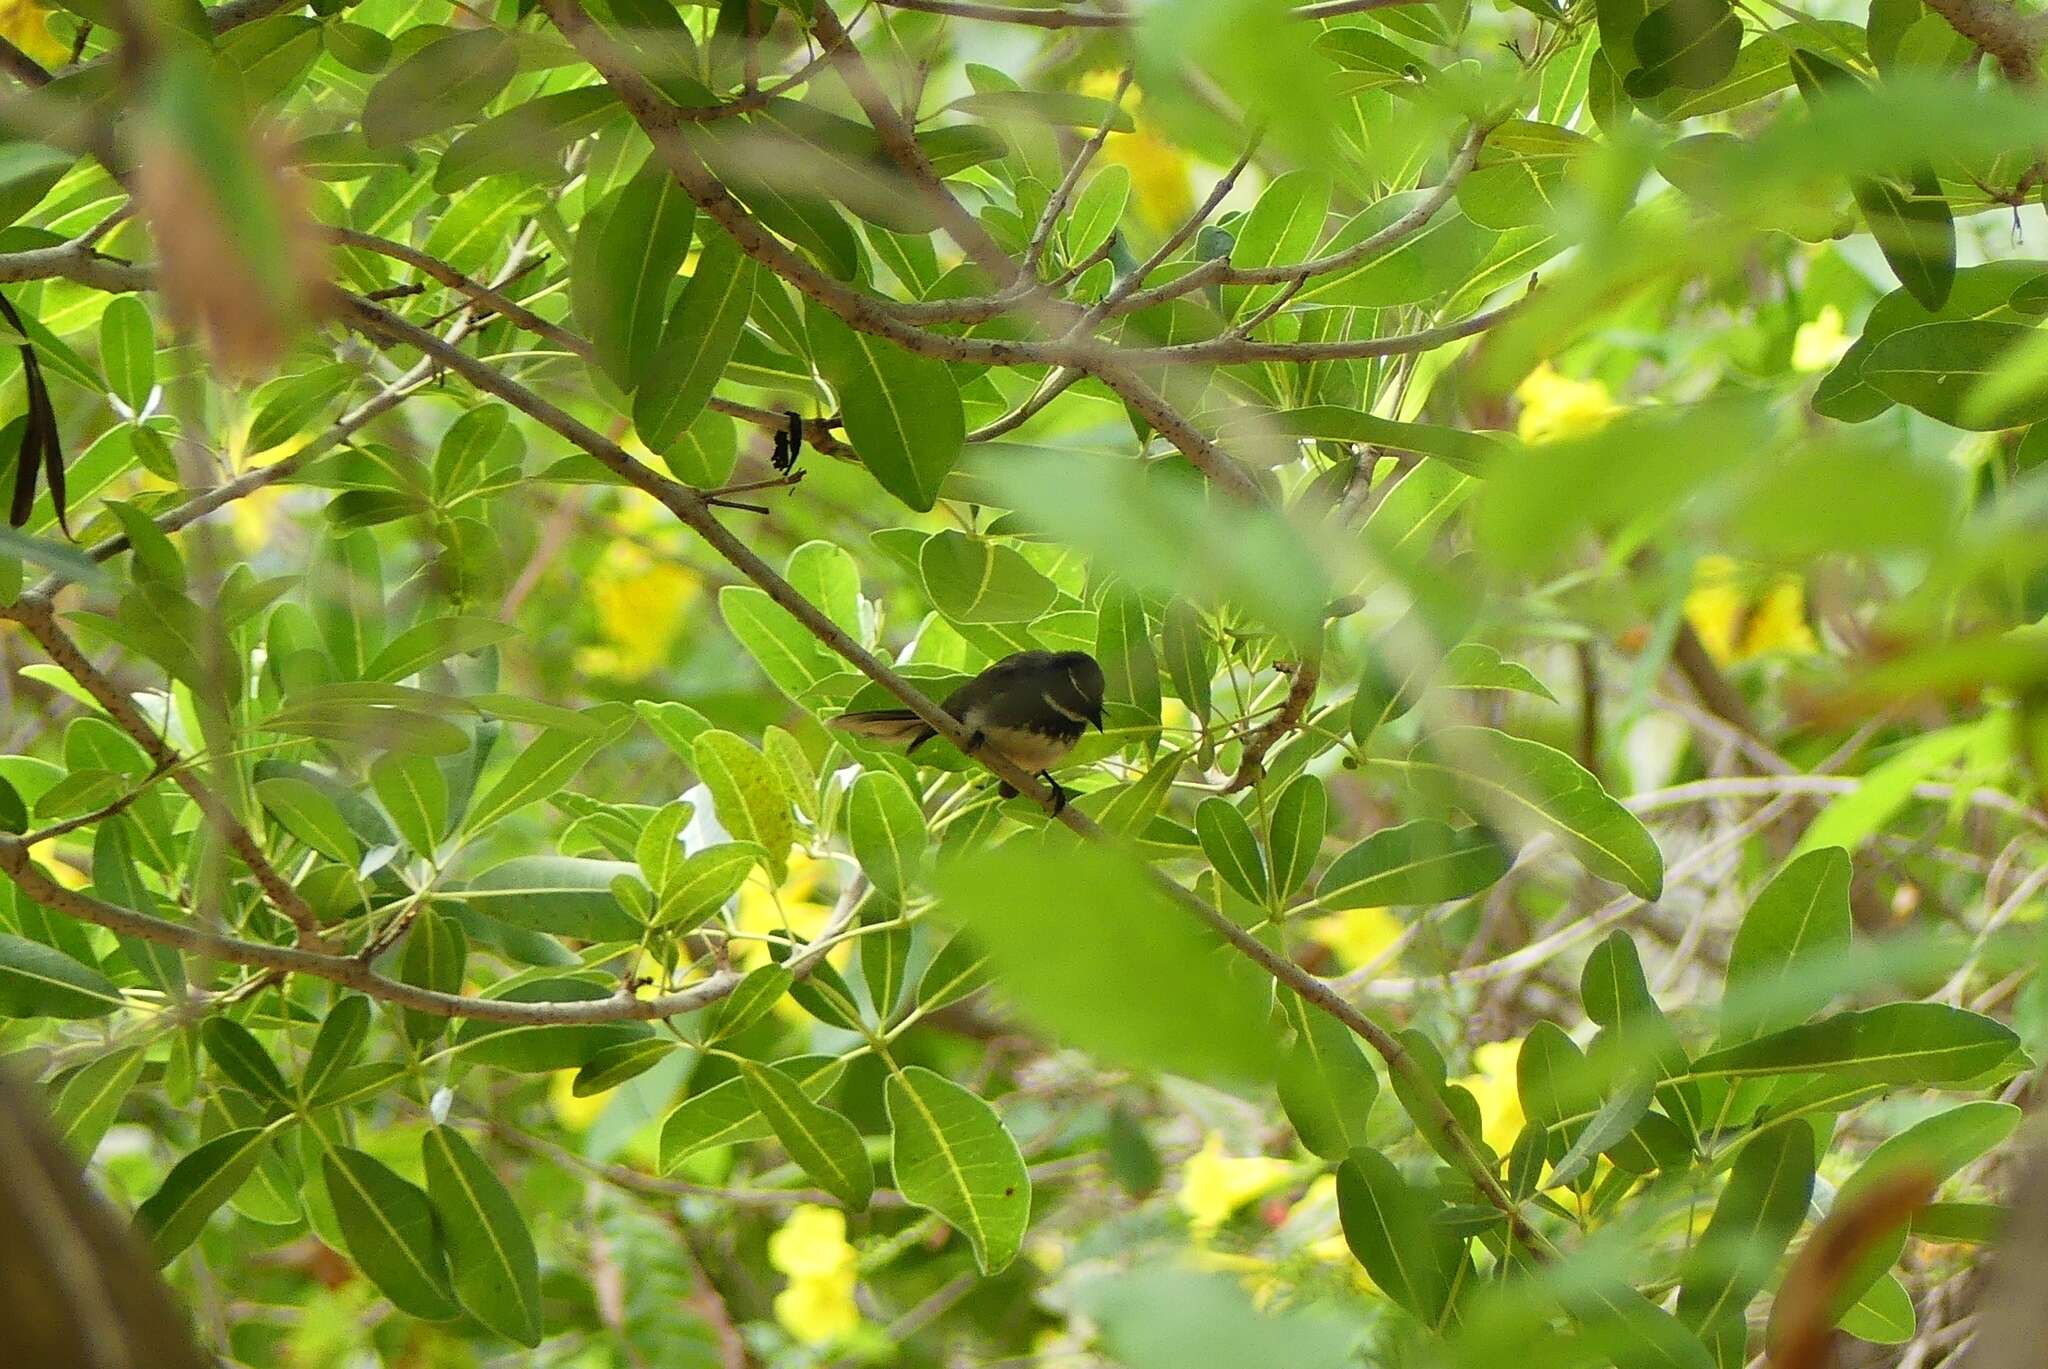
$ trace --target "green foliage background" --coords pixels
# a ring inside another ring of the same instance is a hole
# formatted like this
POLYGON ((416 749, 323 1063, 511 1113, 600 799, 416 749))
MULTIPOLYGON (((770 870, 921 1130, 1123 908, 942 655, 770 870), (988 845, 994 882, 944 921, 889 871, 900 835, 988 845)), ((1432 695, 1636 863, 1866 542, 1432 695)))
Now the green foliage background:
POLYGON ((1991 0, 1793 6, 1203 0, 1148 6, 813 0, 106 4, 3 2, 0 277, 43 382, 8 348, 0 464, 35 501, 0 543, 0 1036, 87 1174, 146 1238, 212 1351, 246 1364, 648 1364, 1600 1365, 1736 1369, 1811 1321, 1849 1363, 1940 1362, 1977 1303, 2040 1053, 2048 553, 2041 229, 2041 19, 1991 0), (841 710, 929 700, 1025 648, 1092 651, 1109 678, 1108 725, 1060 773, 1075 802, 1055 820, 942 739, 910 761, 824 727, 841 710), (789 411, 805 422, 800 480, 770 466, 789 411), (1816 1230, 1882 1213, 1833 1264, 1816 1230))

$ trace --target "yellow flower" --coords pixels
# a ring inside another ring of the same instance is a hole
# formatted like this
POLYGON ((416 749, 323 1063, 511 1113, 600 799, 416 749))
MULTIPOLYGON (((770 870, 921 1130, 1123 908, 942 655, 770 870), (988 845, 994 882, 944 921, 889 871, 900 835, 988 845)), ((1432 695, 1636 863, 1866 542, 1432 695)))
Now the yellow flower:
POLYGON ((282 486, 272 485, 257 489, 232 503, 230 528, 234 541, 245 555, 252 554, 270 544, 275 536, 275 512, 287 493, 282 486))
POLYGON ((1835 305, 1823 306, 1817 318, 1800 326, 1795 334, 1791 364, 1796 372, 1808 373, 1829 370, 1843 355, 1853 342, 1844 331, 1842 313, 1835 305))
POLYGON ((861 1316, 854 1296, 855 1278, 851 1270, 841 1275, 796 1280, 773 1298, 773 1311, 777 1320, 795 1338, 808 1345, 823 1345, 843 1338, 859 1327, 861 1316))
POLYGON ((590 572, 587 588, 605 644, 578 652, 578 665, 588 673, 623 681, 639 680, 671 659, 689 607, 700 591, 699 578, 688 568, 656 555, 637 542, 621 538, 609 543, 590 572))
POLYGON ((853 1270, 857 1260, 856 1250, 846 1239, 845 1214, 838 1209, 805 1203, 794 1208, 782 1226, 768 1240, 767 1251, 771 1267, 792 1278, 817 1278, 853 1270))
POLYGON ((1614 403, 1606 385, 1599 381, 1578 381, 1562 376, 1546 361, 1529 374, 1514 391, 1522 406, 1517 425, 1518 437, 1533 445, 1579 437, 1598 431, 1622 407, 1614 403))
POLYGON ((792 1281, 773 1301, 774 1315, 789 1333, 807 1344, 824 1344, 851 1334, 861 1318, 854 1297, 857 1274, 857 1253, 845 1237, 845 1215, 836 1209, 800 1204, 767 1243, 770 1264, 792 1281))
POLYGON ((27 855, 39 864, 52 880, 66 889, 81 890, 91 883, 89 878, 69 862, 57 858, 57 841, 53 838, 36 843, 28 848, 27 855))
POLYGON ((68 49, 51 34, 47 21, 51 11, 32 0, 0 0, 0 34, 28 55, 47 67, 68 59, 68 49))
POLYGON ((551 1110, 559 1123, 570 1130, 579 1132, 588 1128, 603 1110, 612 1096, 612 1090, 606 1090, 596 1094, 578 1097, 573 1091, 573 1083, 578 1071, 573 1069, 563 1069, 552 1073, 549 1083, 549 1102, 551 1110))
POLYGON ((1695 568, 1694 585, 1685 602, 1685 615, 1712 659, 1726 666, 1770 653, 1811 653, 1818 649, 1816 638, 1806 621, 1802 581, 1795 575, 1777 574, 1759 584, 1754 577, 1745 576, 1732 558, 1718 555, 1702 557, 1695 568))
MULTIPOLYGON (((1134 117, 1133 131, 1111 133, 1099 154, 1104 162, 1126 166, 1132 178, 1132 192, 1141 218, 1152 230, 1164 234, 1179 226, 1194 209, 1188 159, 1181 149, 1164 139, 1138 113, 1143 94, 1134 86, 1124 95, 1123 108, 1134 117)), ((1094 71, 1083 77, 1080 86, 1082 94, 1105 100, 1114 97, 1119 77, 1110 71, 1094 71)))
POLYGON ((1518 1092, 1516 1071, 1522 1041, 1516 1040, 1483 1044, 1473 1051, 1473 1062, 1476 1072, 1456 1081, 1468 1089, 1478 1102, 1482 1123, 1482 1139, 1499 1154, 1506 1154, 1522 1129, 1525 1119, 1518 1092))
POLYGON ((1315 919, 1308 924, 1309 935, 1332 951, 1345 969, 1355 969, 1373 963, 1394 946, 1404 931, 1403 925, 1384 906, 1349 909, 1315 919))
POLYGON ((1210 1132, 1199 1151, 1186 1162, 1176 1201, 1197 1235, 1205 1237, 1241 1207, 1286 1182, 1294 1171, 1291 1162, 1267 1156, 1225 1156, 1219 1134, 1210 1132))

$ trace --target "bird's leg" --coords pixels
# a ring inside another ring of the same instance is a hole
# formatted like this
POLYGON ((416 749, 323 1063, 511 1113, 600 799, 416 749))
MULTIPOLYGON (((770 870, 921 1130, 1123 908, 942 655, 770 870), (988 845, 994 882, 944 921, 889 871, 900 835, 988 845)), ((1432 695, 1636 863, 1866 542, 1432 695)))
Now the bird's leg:
POLYGON ((1053 793, 1054 801, 1052 816, 1057 817, 1063 810, 1067 803, 1068 796, 1064 789, 1048 770, 1041 770, 1038 777, 1046 783, 1053 793))

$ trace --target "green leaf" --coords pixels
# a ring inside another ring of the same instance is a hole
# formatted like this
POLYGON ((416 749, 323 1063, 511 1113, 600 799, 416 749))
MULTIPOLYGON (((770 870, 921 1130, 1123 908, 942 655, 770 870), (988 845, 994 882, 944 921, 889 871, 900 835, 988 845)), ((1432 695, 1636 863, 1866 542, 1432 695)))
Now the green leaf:
POLYGON ((1211 710, 1213 680, 1216 668, 1214 647, 1203 628, 1199 612, 1186 601, 1176 598, 1168 602, 1161 622, 1161 654, 1176 695, 1198 719, 1206 720, 1211 710))
POLYGON ((368 1036, 371 1016, 368 998, 357 993, 341 998, 322 1021, 300 1079, 298 1096, 306 1101, 316 1099, 347 1069, 354 1064, 368 1036))
MULTIPOLYGON (((473 1018, 465 1020, 456 1030, 454 1045, 468 1061, 531 1074, 577 1068, 604 1049, 654 1034, 648 1023, 634 1021, 591 1024, 510 1024, 473 1018)), ((518 982, 501 992, 493 990, 485 996, 515 1002, 589 1002, 611 998, 612 990, 586 979, 549 977, 518 982)))
POLYGON ((690 246, 696 206, 666 169, 656 164, 648 166, 581 222, 571 262, 571 304, 606 373, 622 388, 630 388, 636 378, 646 375, 662 335, 672 287, 690 246))
POLYGON ((1619 1369, 1714 1369, 1714 1360, 1703 1345, 1676 1318, 1627 1285, 1596 1279, 1570 1292, 1565 1299, 1567 1307, 1583 1324, 1587 1348, 1611 1361, 1619 1369))
MULTIPOLYGON (((1973 1100, 1925 1118, 1880 1142, 1841 1187, 1835 1203, 1852 1203, 1888 1178, 1910 1173, 1922 1174, 1939 1184, 2010 1138, 2024 1117, 2019 1108, 2001 1101, 1973 1100)), ((1904 1252, 1910 1222, 1903 1219, 1887 1230, 1874 1233, 1853 1265, 1842 1276, 1832 1305, 1845 1314, 1867 1291, 1877 1285, 1904 1252)))
POLYGON ((366 680, 396 683, 452 656, 477 653, 487 647, 520 636, 518 628, 494 619, 460 616, 419 622, 384 645, 364 672, 366 680))
POLYGON ((446 1126, 434 1126, 422 1138, 422 1157, 428 1193, 439 1220, 453 1274, 454 1292, 464 1308, 491 1330, 521 1344, 534 1347, 541 1339, 539 1264, 533 1242, 516 1203, 488 1166, 461 1136, 446 1126))
POLYGON ((921 1066, 909 1066, 888 1076, 885 1098, 892 1134, 891 1170, 895 1185, 909 1203, 935 1212, 968 1238, 981 1274, 990 1277, 1008 1266, 1020 1250, 1031 1208, 1031 1183, 1019 1148, 990 1105, 968 1090, 921 1066))
MULTIPOLYGON (((1239 228, 1229 256, 1233 267, 1253 269, 1290 264, 1311 257, 1328 214, 1331 191, 1329 177, 1314 170, 1287 171, 1271 181, 1239 228)), ((1255 288, 1229 287, 1222 292, 1225 313, 1256 312, 1283 287, 1275 285, 1255 288)))
POLYGON ((1674 86, 1703 91, 1718 85, 1734 69, 1741 45, 1742 25, 1726 0, 1668 0, 1647 13, 1633 32, 1633 48, 1642 70, 1630 73, 1624 83, 1630 95, 1641 100, 1674 86))
POLYGON ((994 972, 988 958, 976 943, 971 933, 963 931, 952 937, 932 958, 919 979, 915 994, 915 1002, 927 1015, 969 996, 988 983, 994 972))
POLYGON ((1911 1295, 1896 1275, 1886 1274, 1868 1289, 1840 1320, 1839 1326, 1845 1333, 1872 1344, 1887 1345, 1904 1344, 1912 1339, 1917 1329, 1917 1315, 1911 1295))
POLYGON ((1481 643, 1465 642, 1454 647, 1446 655, 1436 682, 1443 687, 1521 692, 1556 702, 1554 694, 1531 672, 1521 665, 1503 660, 1497 650, 1481 643))
POLYGON ((156 384, 156 344, 154 326, 147 307, 137 295, 122 295, 111 299, 101 317, 99 334, 102 364, 113 393, 121 399, 132 413, 140 414, 156 384))
POLYGON ((106 505, 115 515, 129 541, 138 578, 148 578, 173 591, 184 592, 187 580, 183 563, 174 545, 147 515, 126 502, 108 500, 106 505))
POLYGON ((104 975, 55 949, 11 934, 0 933, 0 1018, 50 1017, 75 1020, 100 1017, 124 1005, 120 992, 104 975))
POLYGON ((613 883, 620 875, 632 875, 634 867, 621 862, 562 856, 524 856, 496 865, 452 892, 471 907, 512 926, 591 941, 638 941, 642 925, 613 893, 613 883))
POLYGON ((1121 165, 1102 166, 1088 181, 1060 228, 1067 260, 1073 262, 1086 259, 1106 243, 1122 221, 1129 199, 1132 181, 1129 169, 1121 165))
POLYGON ((1704 1233, 1685 1261, 1677 1311, 1683 1324, 1716 1340, 1723 1326, 1740 1333, 1748 1306, 1770 1281, 1780 1259, 1807 1213, 1815 1176, 1814 1144, 1806 1127, 1781 1125, 1757 1134, 1740 1152, 1704 1233))
POLYGON ((923 583, 934 605, 954 624, 1029 623, 1051 608, 1058 595, 1057 587, 1011 546, 947 529, 927 538, 919 554, 919 565, 923 583))
POLYGON ((1824 847, 1801 854, 1786 865, 1760 893, 1739 926, 1729 951, 1720 1044, 1734 1045, 1803 1021, 1832 997, 1824 980, 1811 979, 1808 972, 1838 955, 1850 942, 1853 924, 1849 899, 1851 865, 1847 853, 1838 847, 1824 847))
POLYGON ((1890 398, 1955 427, 1992 432, 2048 418, 2048 378, 2037 366, 2021 385, 2002 385, 1994 403, 1986 404, 1978 398, 1979 387, 2002 370, 2017 351, 2037 340, 2038 328, 2017 323, 1974 319, 1937 321, 1903 329, 1886 337, 1863 359, 1861 380, 1890 398))
POLYGON ((1328 798, 1321 778, 1304 773, 1288 783, 1274 805, 1269 836, 1274 892, 1279 899, 1286 900, 1306 879, 1320 852, 1327 828, 1328 798))
POLYGON ((415 853, 433 859, 449 817, 447 784, 440 767, 429 757, 390 751, 374 760, 370 769, 371 782, 379 800, 397 830, 415 853))
POLYGON ((27 830, 28 814, 27 809, 20 795, 13 785, 3 777, 0 777, 0 832, 19 835, 27 830))
POLYGON ((724 586, 719 595, 720 613, 727 626, 778 688, 795 700, 803 697, 811 688, 839 671, 835 660, 808 629, 761 590, 751 585, 724 586))
POLYGON ((114 1120, 121 1105, 140 1074, 145 1063, 143 1047, 136 1047, 103 1054, 68 1077, 51 1104, 51 1121, 66 1148, 82 1161, 90 1158, 114 1120))
POLYGON ((1355 1257, 1388 1296, 1426 1324, 1435 1324, 1449 1296, 1451 1266, 1441 1233, 1433 1221, 1431 1197, 1410 1184, 1381 1152, 1362 1146, 1351 1152, 1337 1169, 1337 1197, 1344 1238, 1355 1257))
MULTIPOLYGON (((702 1149, 760 1139, 771 1134, 743 1081, 737 1075, 692 1096, 672 1110, 663 1123, 659 1141, 660 1169, 665 1173, 702 1149)), ((843 1062, 829 1056, 802 1056, 777 1061, 773 1067, 798 1080, 808 1097, 818 1098, 831 1088, 843 1070, 843 1062)))
POLYGON ((245 440, 246 451, 257 455, 280 445, 304 431, 325 414, 336 412, 339 398, 362 376, 358 368, 336 363, 265 387, 266 400, 254 417, 245 440))
POLYGON ((1251 902, 1262 905, 1267 902, 1271 891, 1264 855, 1250 826, 1235 805, 1221 796, 1210 796, 1198 806, 1195 816, 1196 830, 1204 852, 1219 876, 1251 902))
POLYGON ((1062 1039, 1115 1062, 1202 1077, 1269 1078, 1275 1051, 1261 996, 1247 980, 1233 975, 1187 912, 1170 904, 1133 861, 1109 850, 1081 845, 1048 861, 1042 852, 1014 843, 960 859, 942 868, 936 880, 944 912, 967 925, 1019 1013, 1062 1039))
POLYGON ((1811 1024, 1793 1027, 1702 1056, 1692 1064, 1696 1077, 1752 1077, 1826 1071, 1847 1082, 1924 1086, 1970 1079, 2007 1061, 2020 1046, 2012 1030, 1987 1017, 1941 1004, 1902 1002, 1838 1014, 1811 1024))
POLYGON ((1395 827, 1382 829, 1339 855, 1326 870, 1318 886, 1318 903, 1329 909, 1444 902, 1469 897, 1485 890, 1504 875, 1511 861, 1492 834, 1479 826, 1457 829, 1434 819, 1420 819, 1395 827))
POLYGON ((656 913, 656 925, 672 935, 680 935, 715 915, 742 885, 753 868, 766 858, 762 848, 753 842, 731 842, 711 846, 691 854, 676 871, 670 884, 662 891, 656 913))
POLYGON ((634 859, 649 887, 658 895, 672 883, 689 855, 681 840, 681 832, 693 815, 693 805, 683 802, 675 802, 663 806, 649 818, 634 846, 634 859))
POLYGON ((758 268, 724 232, 708 227, 697 266, 667 322, 659 348, 648 358, 645 371, 634 372, 634 423, 642 439, 653 451, 668 452, 702 413, 714 387, 731 360, 752 305, 758 268))
POLYGON ((254 1169, 271 1136, 267 1128, 251 1127, 230 1131, 205 1142, 177 1162, 156 1191, 137 1208, 137 1223, 149 1237, 160 1263, 167 1262, 197 1238, 210 1216, 238 1190, 254 1169))
POLYGON ((1641 821, 1608 794, 1596 778, 1569 755, 1541 743, 1480 727, 1441 728, 1405 765, 1411 776, 1435 777, 1463 790, 1488 819, 1512 830, 1544 829, 1554 833, 1590 872, 1621 884, 1640 897, 1654 901, 1662 891, 1663 863, 1660 851, 1641 821))
POLYGON ((1647 1079, 1623 1081, 1588 1121, 1554 1166, 1549 1179, 1550 1186, 1568 1186, 1599 1155, 1620 1145, 1644 1118, 1655 1095, 1655 1083, 1647 1079))
POLYGON ((942 482, 960 456, 965 441, 965 422, 958 385, 944 362, 911 354, 870 335, 857 333, 823 307, 812 307, 806 314, 809 339, 819 368, 838 394, 845 438, 885 490, 914 509, 927 512, 934 506, 942 482))
MULTIPOLYGON (((398 975, 401 982, 442 993, 455 994, 461 991, 467 952, 467 937, 458 921, 430 907, 422 908, 406 937, 398 975)), ((447 1018, 406 1008, 400 1016, 405 1036, 416 1045, 434 1041, 449 1024, 447 1018)))
POLYGON ((421 46, 370 89, 362 108, 361 122, 367 139, 373 147, 396 147, 414 143, 471 116, 501 91, 516 69, 517 53, 510 36, 492 27, 455 32, 421 46))
POLYGON ((1277 1090, 1284 1111, 1307 1149, 1328 1160, 1342 1160, 1366 1143, 1368 1118, 1378 1092, 1378 1077, 1349 1030, 1324 1013, 1310 1009, 1291 993, 1281 997, 1297 1037, 1282 1061, 1277 1090))
POLYGON ((886 771, 866 771, 857 778, 847 793, 848 834, 859 862, 875 888, 889 900, 901 902, 918 882, 924 866, 929 835, 918 801, 901 779, 886 771))
POLYGON ((646 1072, 677 1049, 678 1042, 658 1036, 650 1036, 604 1048, 583 1063, 572 1080, 571 1095, 581 1098, 602 1095, 646 1072))
POLYGON ((265 808, 294 837, 322 855, 341 864, 353 867, 362 855, 360 844, 332 799, 321 789, 304 779, 283 776, 258 781, 254 791, 265 808))
POLYGON ((748 972, 720 1007, 712 1039, 724 1039, 736 1035, 766 1016, 789 990, 794 980, 794 974, 786 965, 770 962, 748 972))
POLYGON ((731 732, 712 730, 697 737, 692 747, 696 768, 711 794, 718 821, 736 840, 753 843, 761 849, 771 879, 779 886, 788 876, 788 853, 797 833, 792 809, 764 756, 744 739, 731 732))
POLYGON ((345 1146, 330 1146, 323 1153, 322 1174, 350 1255, 364 1275, 401 1311, 426 1320, 450 1320, 459 1314, 447 1272, 444 1250, 433 1207, 427 1194, 369 1155, 345 1146))
POLYGON ((465 833, 481 833, 509 814, 560 789, 590 758, 630 727, 633 714, 620 705, 602 705, 585 711, 583 716, 603 724, 603 731, 594 737, 579 736, 556 729, 546 731, 519 753, 488 790, 471 807, 461 827, 465 833))
POLYGON ((815 1181, 855 1212, 866 1207, 874 1187, 874 1173, 858 1130, 843 1116, 811 1100, 795 1079, 776 1068, 741 1059, 738 1065, 748 1094, 793 1160, 815 1181))
POLYGON ((262 1101, 290 1105, 296 1099, 269 1054, 247 1029, 232 1019, 216 1015, 207 1018, 201 1025, 200 1036, 208 1055, 230 1082, 262 1101))
POLYGON ((564 174, 560 155, 571 143, 599 131, 625 114, 609 87, 599 84, 544 95, 493 116, 456 138, 441 156, 432 182, 437 193, 455 195, 487 176, 521 172, 551 172, 558 178, 564 174))

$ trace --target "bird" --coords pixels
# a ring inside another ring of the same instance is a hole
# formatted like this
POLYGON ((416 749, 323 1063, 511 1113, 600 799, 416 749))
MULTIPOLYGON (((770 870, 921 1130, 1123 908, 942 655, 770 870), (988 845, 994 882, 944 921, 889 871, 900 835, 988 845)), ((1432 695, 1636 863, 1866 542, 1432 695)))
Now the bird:
MULTIPOLYGON (((1067 795, 1049 771, 1067 756, 1089 725, 1102 732, 1105 681, 1101 665, 1088 653, 1031 650, 1007 655, 952 691, 940 705, 970 733, 966 750, 971 756, 986 745, 1044 780, 1053 791, 1055 815, 1065 807, 1067 795)), ((906 743, 911 753, 937 733, 911 709, 898 708, 850 711, 832 720, 831 727, 886 744, 906 743)), ((1018 792, 1007 782, 1000 787, 1005 798, 1018 792)))

